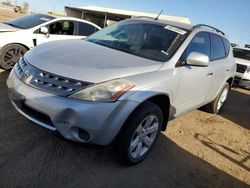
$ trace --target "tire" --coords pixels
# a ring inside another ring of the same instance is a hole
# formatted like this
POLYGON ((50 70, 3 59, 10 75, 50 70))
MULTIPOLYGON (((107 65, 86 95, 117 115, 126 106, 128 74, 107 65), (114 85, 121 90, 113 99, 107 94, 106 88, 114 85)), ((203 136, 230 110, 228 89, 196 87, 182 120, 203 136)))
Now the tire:
POLYGON ((0 56, 0 65, 3 69, 8 70, 12 69, 13 68, 15 64, 20 58, 21 57, 27 52, 27 49, 23 46, 16 44, 9 44, 11 45, 7 45, 1 49, 0 56))
POLYGON ((118 136, 118 139, 116 145, 116 155, 121 163, 128 165, 134 165, 142 161, 148 156, 152 149, 162 129, 163 121, 163 114, 161 110, 158 106, 153 103, 149 102, 145 102, 138 107, 130 116, 124 125, 118 136), (150 133, 147 131, 151 130, 150 133))
POLYGON ((223 88, 214 100, 210 103, 205 106, 206 111, 210 112, 211 113, 215 114, 219 113, 220 110, 225 102, 227 98, 229 93, 230 87, 228 83, 226 83, 223 88))

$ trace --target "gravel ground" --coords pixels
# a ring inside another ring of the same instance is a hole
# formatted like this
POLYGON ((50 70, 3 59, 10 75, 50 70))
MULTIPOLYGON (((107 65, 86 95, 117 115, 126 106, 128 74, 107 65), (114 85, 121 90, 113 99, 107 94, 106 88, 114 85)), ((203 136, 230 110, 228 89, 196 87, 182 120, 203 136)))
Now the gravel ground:
MULTIPOLYGON (((170 122, 166 131, 162 133, 151 155, 142 163, 133 167, 125 167, 116 162, 112 154, 112 146, 104 147, 85 145, 70 142, 38 126, 31 123, 14 110, 7 98, 7 91, 5 83, 9 72, 0 69, 0 187, 114 187, 223 187, 227 188, 244 187, 250 187, 250 91, 242 89, 233 89, 220 115, 214 115, 198 110, 193 111, 177 119, 170 122)), ((1 16, 4 11, 0 10, 0 20, 7 18, 1 16)))

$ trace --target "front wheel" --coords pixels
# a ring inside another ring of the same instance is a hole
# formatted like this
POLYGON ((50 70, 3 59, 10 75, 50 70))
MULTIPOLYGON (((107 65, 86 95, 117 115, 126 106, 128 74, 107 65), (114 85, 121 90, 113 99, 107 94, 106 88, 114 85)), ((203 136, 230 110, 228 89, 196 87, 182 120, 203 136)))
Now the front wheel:
POLYGON ((16 63, 17 63, 21 56, 22 57, 27 51, 28 50, 24 47, 20 45, 16 44, 10 44, 12 45, 8 45, 2 48, 0 54, 0 65, 3 69, 7 70, 12 69, 15 64, 16 63))
POLYGON ((144 160, 148 155, 151 151, 157 139, 162 128, 163 121, 163 117, 161 109, 155 104, 149 102, 145 102, 137 109, 135 111, 129 118, 125 124, 119 135, 117 146, 116 150, 118 158, 123 164, 129 165, 133 165, 138 163, 144 160))

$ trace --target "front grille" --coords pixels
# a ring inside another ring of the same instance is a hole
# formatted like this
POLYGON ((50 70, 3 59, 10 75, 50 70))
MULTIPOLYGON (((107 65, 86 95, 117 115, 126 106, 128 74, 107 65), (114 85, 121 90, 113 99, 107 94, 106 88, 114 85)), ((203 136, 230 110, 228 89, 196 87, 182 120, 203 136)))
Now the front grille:
POLYGON ((20 79, 26 84, 39 89, 46 92, 61 96, 67 96, 82 89, 83 89, 92 84, 92 83, 80 81, 72 79, 67 78, 50 73, 41 70, 29 64, 22 58, 16 65, 15 68, 17 74, 20 79))
POLYGON ((27 67, 27 63, 22 59, 24 58, 21 58, 18 63, 16 63, 15 69, 18 76, 19 77, 21 77, 24 72, 25 68, 27 67))
POLYGON ((237 64, 237 67, 236 72, 242 73, 246 73, 245 72, 247 68, 247 66, 245 65, 237 64))

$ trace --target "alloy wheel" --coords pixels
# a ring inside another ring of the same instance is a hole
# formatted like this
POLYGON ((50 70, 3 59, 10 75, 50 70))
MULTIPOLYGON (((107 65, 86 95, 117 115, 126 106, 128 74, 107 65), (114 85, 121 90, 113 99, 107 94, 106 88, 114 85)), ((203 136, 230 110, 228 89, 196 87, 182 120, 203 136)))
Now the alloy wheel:
POLYGON ((18 47, 14 47, 10 49, 4 54, 4 66, 6 69, 10 69, 17 63, 21 56, 22 57, 25 53, 27 51, 18 47))
POLYGON ((218 101, 217 107, 217 111, 219 111, 223 105, 227 98, 229 91, 230 90, 226 87, 225 87, 222 93, 221 94, 221 95, 218 101))
POLYGON ((159 122, 158 118, 154 115, 149 115, 151 116, 146 117, 139 125, 135 131, 131 140, 130 145, 130 155, 134 158, 136 159, 139 158, 145 154, 150 148, 154 142, 156 138, 159 127, 159 122))

